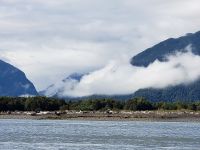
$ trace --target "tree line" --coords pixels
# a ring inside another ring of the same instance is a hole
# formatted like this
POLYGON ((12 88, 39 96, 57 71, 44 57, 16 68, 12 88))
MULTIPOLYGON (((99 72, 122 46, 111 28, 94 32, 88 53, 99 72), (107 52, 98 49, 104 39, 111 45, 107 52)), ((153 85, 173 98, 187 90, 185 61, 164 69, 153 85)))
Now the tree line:
POLYGON ((143 98, 135 98, 125 101, 119 101, 112 99, 108 99, 104 98, 100 99, 93 99, 77 100, 73 100, 73 101, 54 98, 44 97, 38 96, 36 97, 0 97, 0 111, 48 111, 65 110, 69 110, 96 111, 117 110, 129 110, 133 111, 154 110, 179 110, 183 109, 196 111, 200 111, 200 101, 196 102, 184 102, 180 101, 172 102, 151 102, 143 98))

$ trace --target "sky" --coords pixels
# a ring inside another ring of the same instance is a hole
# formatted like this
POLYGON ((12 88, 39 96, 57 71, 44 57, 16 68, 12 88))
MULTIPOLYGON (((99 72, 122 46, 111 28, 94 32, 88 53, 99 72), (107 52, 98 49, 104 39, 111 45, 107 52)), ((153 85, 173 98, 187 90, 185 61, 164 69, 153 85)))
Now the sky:
POLYGON ((75 72, 82 73, 90 72, 96 70, 106 67, 111 61, 129 59, 133 56, 149 47, 153 46, 159 42, 171 37, 178 37, 186 34, 195 32, 200 30, 200 0, 107 0, 18 0, 0 0, 0 59, 8 62, 25 72, 27 76, 34 84, 38 91, 47 87, 47 86, 60 80, 75 72))

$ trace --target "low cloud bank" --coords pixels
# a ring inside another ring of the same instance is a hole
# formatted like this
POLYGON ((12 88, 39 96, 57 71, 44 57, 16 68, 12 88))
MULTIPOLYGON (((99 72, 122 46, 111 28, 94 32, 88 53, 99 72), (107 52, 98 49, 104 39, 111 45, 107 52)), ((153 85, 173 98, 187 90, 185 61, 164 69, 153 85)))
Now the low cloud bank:
POLYGON ((83 76, 80 82, 72 79, 64 83, 57 83, 53 89, 58 89, 59 86, 62 86, 62 89, 59 94, 61 96, 74 96, 72 97, 81 96, 86 96, 95 94, 104 95, 113 95, 128 94, 133 93, 139 89, 148 88, 164 88, 168 86, 172 86, 180 84, 188 84, 195 81, 195 80, 199 79, 200 75, 200 56, 194 54, 190 51, 182 53, 177 53, 173 55, 166 56, 167 61, 161 62, 157 60, 155 61, 147 67, 139 67, 133 66, 125 59, 117 61, 112 61, 102 69, 90 73, 90 74, 83 76))

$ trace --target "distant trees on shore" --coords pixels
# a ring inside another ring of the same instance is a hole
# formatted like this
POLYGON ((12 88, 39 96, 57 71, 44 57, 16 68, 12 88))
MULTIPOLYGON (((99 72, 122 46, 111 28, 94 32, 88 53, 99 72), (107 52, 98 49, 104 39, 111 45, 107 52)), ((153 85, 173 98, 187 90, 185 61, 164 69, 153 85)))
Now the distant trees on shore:
POLYGON ((118 101, 111 99, 90 99, 75 101, 67 101, 59 99, 38 96, 36 97, 0 97, 0 111, 45 111, 66 110, 73 110, 92 111, 96 111, 117 110, 128 110, 132 111, 153 110, 179 110, 184 109, 196 111, 200 111, 200 101, 198 102, 183 102, 179 101, 175 102, 159 102, 155 103, 145 100, 147 99, 141 98, 137 98, 131 99, 127 101, 118 101))
POLYGON ((51 111, 58 110, 64 105, 66 105, 65 101, 52 98, 43 97, 37 96, 39 97, 26 97, 28 98, 22 97, 0 97, 0 111, 38 111, 42 110, 51 111))

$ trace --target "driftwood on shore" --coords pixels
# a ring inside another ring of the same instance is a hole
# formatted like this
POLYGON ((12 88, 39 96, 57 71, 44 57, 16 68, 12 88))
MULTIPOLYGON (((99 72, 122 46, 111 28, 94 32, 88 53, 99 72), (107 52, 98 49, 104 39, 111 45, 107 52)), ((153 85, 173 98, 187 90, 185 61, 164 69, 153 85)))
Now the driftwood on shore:
POLYGON ((85 120, 162 120, 171 120, 196 121, 200 121, 200 112, 190 111, 185 110, 179 111, 165 111, 161 110, 157 111, 110 111, 112 110, 104 111, 79 111, 67 110, 65 111, 46 111, 34 112, 28 111, 22 112, 18 111, 12 112, 1 112, 0 115, 0 119, 75 119, 80 120, 78 119, 85 120))

